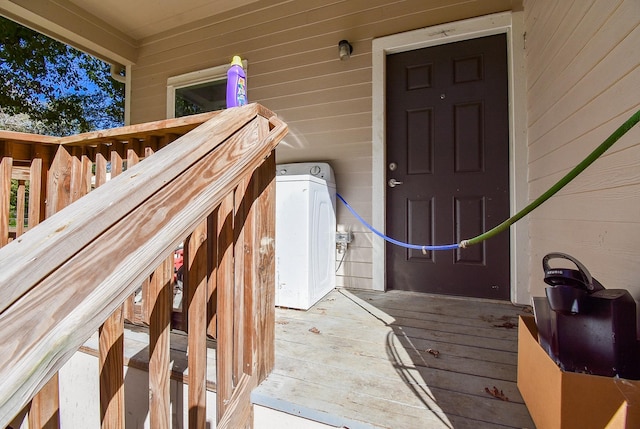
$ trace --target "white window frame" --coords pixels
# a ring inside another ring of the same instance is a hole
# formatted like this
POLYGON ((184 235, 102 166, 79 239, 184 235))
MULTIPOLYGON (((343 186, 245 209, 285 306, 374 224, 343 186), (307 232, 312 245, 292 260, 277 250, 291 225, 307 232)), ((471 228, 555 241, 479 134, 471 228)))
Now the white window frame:
MULTIPOLYGON (((176 90, 187 87, 212 82, 219 80, 226 79, 228 70, 231 65, 229 64, 222 65, 170 77, 167 80, 167 106, 166 115, 167 119, 175 118, 175 96, 176 90)), ((242 61, 245 74, 247 73, 248 63, 246 59, 242 61)))

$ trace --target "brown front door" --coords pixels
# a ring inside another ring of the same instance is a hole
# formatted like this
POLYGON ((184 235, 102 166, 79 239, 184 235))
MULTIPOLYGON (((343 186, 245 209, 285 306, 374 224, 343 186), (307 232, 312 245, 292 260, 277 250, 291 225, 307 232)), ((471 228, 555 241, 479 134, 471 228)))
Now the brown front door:
MULTIPOLYGON (((387 55, 386 146, 386 167, 387 195, 386 203, 387 235, 402 241, 418 244, 452 244, 476 236, 509 217, 508 97, 507 80, 506 36, 501 34, 395 54, 387 55), (402 183, 392 186, 391 179, 402 183)), ((387 243, 387 287, 396 289, 454 295, 508 300, 510 296, 509 273, 509 234, 506 232, 485 242, 465 249, 441 251, 410 250, 387 243)))

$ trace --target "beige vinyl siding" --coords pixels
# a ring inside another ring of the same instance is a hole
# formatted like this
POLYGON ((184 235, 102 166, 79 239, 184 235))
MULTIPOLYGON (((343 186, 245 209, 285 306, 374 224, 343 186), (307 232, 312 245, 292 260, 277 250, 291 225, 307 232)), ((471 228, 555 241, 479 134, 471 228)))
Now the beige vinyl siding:
MULTIPOLYGON (((290 132, 277 150, 277 162, 328 161, 335 170, 338 190, 364 218, 371 222, 372 169, 372 68, 371 43, 373 38, 511 9, 513 0, 454 1, 450 0, 293 0, 289 1, 265 0, 198 22, 192 26, 170 31, 142 42, 137 63, 132 69, 132 124, 164 118, 166 109, 166 83, 168 77, 224 64, 237 54, 248 60, 248 96, 250 101, 258 102, 271 109, 289 125, 290 132), (353 45, 353 56, 347 61, 339 61, 337 44, 342 39, 348 39, 353 45)), ((341 228, 354 231, 354 239, 338 274, 338 286, 372 289, 372 235, 338 202, 337 221, 341 228)))
MULTIPOLYGON (((640 5, 637 0, 525 0, 524 5, 525 18, 528 95, 529 186, 530 199, 537 197, 578 163, 634 112, 640 108, 640 5)), ((601 158, 557 195, 531 214, 531 288, 533 295, 544 295, 540 260, 545 254, 554 251, 569 253, 584 263, 594 276, 608 288, 627 289, 640 301, 640 126, 636 126, 601 158)))

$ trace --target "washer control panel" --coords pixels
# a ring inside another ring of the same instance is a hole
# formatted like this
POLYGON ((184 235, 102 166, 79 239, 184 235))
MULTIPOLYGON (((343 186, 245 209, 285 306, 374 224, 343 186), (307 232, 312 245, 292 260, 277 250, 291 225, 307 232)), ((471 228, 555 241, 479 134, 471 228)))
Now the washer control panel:
POLYGON ((324 162, 312 162, 306 163, 298 163, 280 164, 276 166, 276 175, 279 176, 305 175, 309 175, 323 179, 328 182, 335 183, 334 178, 333 171, 330 165, 324 162))

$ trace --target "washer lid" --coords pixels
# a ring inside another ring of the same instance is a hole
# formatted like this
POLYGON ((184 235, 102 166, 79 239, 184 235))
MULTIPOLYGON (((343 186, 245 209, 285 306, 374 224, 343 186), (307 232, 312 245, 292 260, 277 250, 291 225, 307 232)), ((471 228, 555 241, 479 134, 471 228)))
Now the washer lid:
POLYGON ((335 184, 335 179, 333 171, 330 165, 325 162, 306 162, 302 163, 298 163, 280 164, 276 165, 276 176, 310 175, 317 178, 323 179, 328 183, 335 184))

